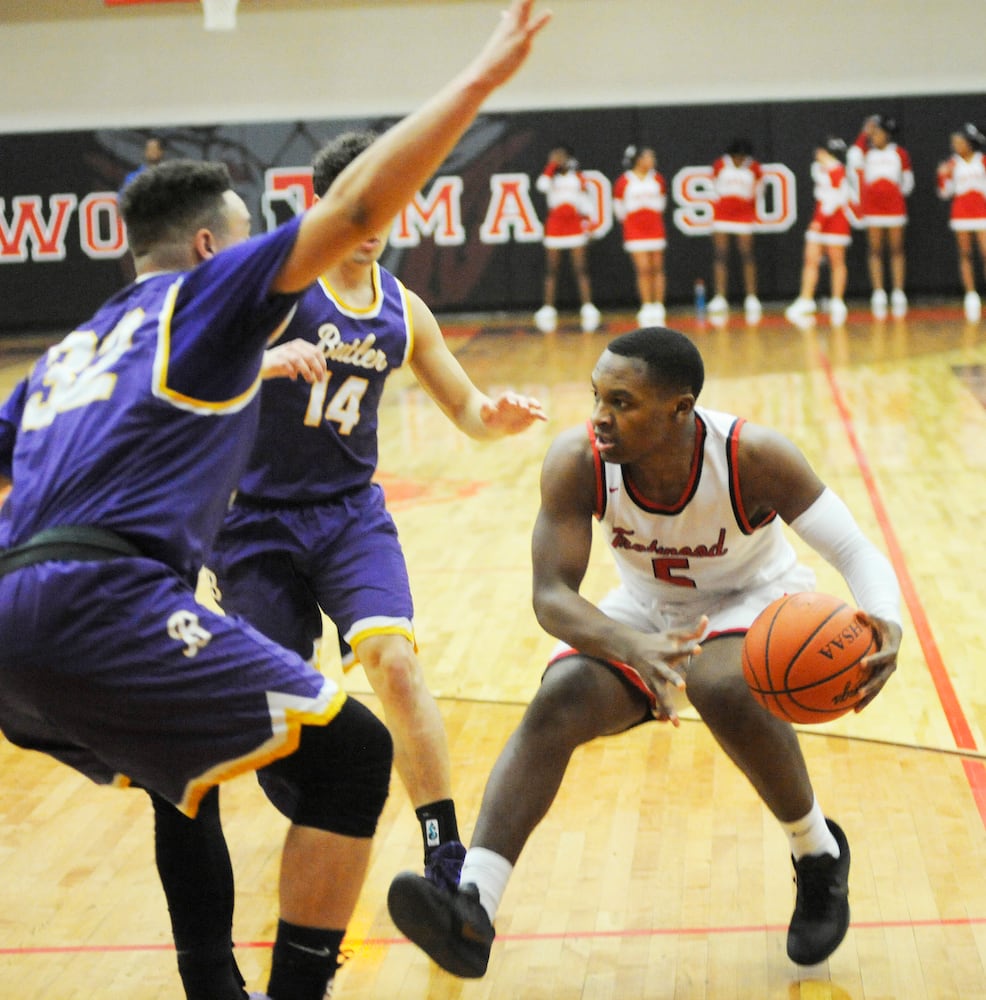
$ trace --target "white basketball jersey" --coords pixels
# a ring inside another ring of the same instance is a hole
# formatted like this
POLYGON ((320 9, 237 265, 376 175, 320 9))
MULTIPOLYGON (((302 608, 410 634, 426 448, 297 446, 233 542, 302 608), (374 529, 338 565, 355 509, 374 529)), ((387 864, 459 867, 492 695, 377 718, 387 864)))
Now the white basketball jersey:
POLYGON ((679 501, 668 507, 653 503, 639 492, 620 465, 600 462, 597 517, 616 564, 622 584, 643 607, 705 611, 727 597, 779 581, 798 565, 796 553, 785 536, 781 520, 773 513, 758 525, 751 524, 742 505, 737 468, 737 451, 743 420, 728 414, 696 408, 696 444, 689 481, 679 501))

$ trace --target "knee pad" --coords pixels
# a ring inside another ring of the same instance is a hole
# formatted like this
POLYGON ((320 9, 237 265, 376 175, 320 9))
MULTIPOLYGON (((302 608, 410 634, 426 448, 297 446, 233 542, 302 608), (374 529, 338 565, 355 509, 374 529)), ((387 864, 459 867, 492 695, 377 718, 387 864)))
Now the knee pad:
POLYGON ((293 753, 258 771, 258 780, 271 802, 292 822, 344 836, 366 838, 373 836, 388 793, 393 754, 392 738, 386 728, 366 707, 348 698, 338 715, 327 725, 302 725, 298 749, 293 753))

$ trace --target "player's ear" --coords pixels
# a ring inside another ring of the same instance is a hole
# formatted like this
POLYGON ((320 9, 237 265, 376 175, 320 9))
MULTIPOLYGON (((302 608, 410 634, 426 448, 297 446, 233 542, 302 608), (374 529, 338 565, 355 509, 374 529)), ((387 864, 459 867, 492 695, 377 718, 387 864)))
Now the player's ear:
POLYGON ((193 246, 195 254, 199 262, 209 259, 215 255, 218 250, 215 238, 211 230, 205 228, 201 228, 194 233, 193 242, 193 246))
POLYGON ((685 393, 678 397, 675 408, 676 415, 686 416, 694 410, 696 399, 691 393, 685 393))

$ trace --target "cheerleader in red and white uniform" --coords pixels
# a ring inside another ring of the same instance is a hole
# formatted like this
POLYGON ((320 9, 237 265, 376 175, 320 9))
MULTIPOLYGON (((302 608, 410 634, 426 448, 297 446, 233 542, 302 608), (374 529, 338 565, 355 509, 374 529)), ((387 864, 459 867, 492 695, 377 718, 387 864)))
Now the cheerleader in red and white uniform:
POLYGON ((753 156, 752 146, 748 139, 735 139, 720 158, 713 165, 713 180, 716 197, 713 206, 714 297, 709 304, 709 311, 712 316, 725 314, 728 310, 730 237, 734 237, 741 260, 745 293, 744 308, 748 322, 755 322, 760 318, 761 307, 757 294, 757 271, 753 245, 753 236, 757 219, 756 212, 756 200, 762 177, 761 165, 753 156))
POLYGON ((816 307, 814 297, 819 277, 819 268, 823 255, 827 256, 830 268, 830 319, 833 326, 843 325, 848 315, 844 297, 847 280, 846 249, 851 243, 851 192, 843 159, 846 154, 846 143, 840 138, 829 136, 817 145, 811 171, 814 188, 815 206, 813 216, 805 235, 805 251, 799 298, 784 312, 788 319, 800 325, 814 316, 816 307))
POLYGON ((983 150, 986 145, 986 138, 974 124, 966 123, 952 134, 950 139, 953 156, 938 166, 937 181, 939 197, 951 200, 950 227, 955 233, 959 262, 960 277, 965 292, 964 310, 967 320, 978 320, 981 314, 981 300, 976 288, 973 254, 973 240, 978 247, 981 264, 986 274, 986 161, 983 150))
POLYGON ((868 233, 868 264, 872 287, 871 306, 874 316, 881 318, 886 317, 888 300, 884 284, 884 255, 888 251, 892 286, 890 305, 893 316, 906 316, 908 302, 904 291, 906 262, 904 244, 904 228, 908 220, 906 200, 913 190, 914 180, 910 157, 906 150, 895 142, 897 126, 893 119, 882 115, 874 115, 867 119, 856 141, 849 151, 848 160, 857 188, 862 222, 868 233))
POLYGON ((535 325, 544 333, 557 329, 557 314, 555 303, 558 274, 563 251, 570 254, 581 304, 580 318, 583 331, 592 332, 599 326, 600 313, 592 303, 591 283, 588 270, 587 255, 589 221, 587 185, 570 148, 566 146, 559 146, 551 151, 547 164, 536 182, 537 189, 546 195, 548 212, 545 222, 543 243, 546 255, 546 272, 544 284, 544 304, 535 314, 535 325))
POLYGON ((666 206, 666 186, 664 178, 656 169, 656 156, 653 148, 631 145, 625 150, 623 160, 624 172, 616 181, 613 188, 614 214, 623 226, 623 245, 633 264, 641 307, 636 319, 641 326, 664 326, 666 318, 664 303, 665 287, 664 254, 666 237, 663 213, 666 206))

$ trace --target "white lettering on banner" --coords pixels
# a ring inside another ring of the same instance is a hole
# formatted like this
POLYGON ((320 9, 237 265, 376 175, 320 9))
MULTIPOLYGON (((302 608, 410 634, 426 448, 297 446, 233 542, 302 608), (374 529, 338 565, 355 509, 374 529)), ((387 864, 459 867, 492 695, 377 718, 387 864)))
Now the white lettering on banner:
POLYGON ((109 192, 99 192, 85 196, 79 206, 80 244, 84 253, 92 259, 116 259, 123 256, 127 251, 128 247, 124 225, 118 207, 116 194, 109 192))
MULTIPOLYGON (((704 236, 712 233, 715 192, 711 166, 684 166, 673 177, 671 187, 672 198, 676 207, 673 213, 673 221, 678 230, 688 236, 704 236)), ((788 231, 797 221, 796 193, 797 189, 795 174, 785 165, 780 163, 763 163, 761 167, 763 176, 757 192, 755 231, 759 233, 788 231)))
POLYGON ((427 197, 419 193, 402 210, 395 221, 390 234, 390 244, 396 247, 412 247, 420 244, 422 234, 432 236, 438 246, 463 245, 467 238, 461 215, 463 184, 462 178, 457 176, 447 176, 436 179, 427 197))
POLYGON ((22 262, 28 259, 28 242, 31 246, 30 259, 37 262, 65 260, 65 239, 70 218, 77 204, 77 195, 64 193, 49 195, 49 220, 45 222, 42 207, 42 198, 37 195, 17 196, 11 200, 12 218, 8 225, 5 200, 0 197, 0 263, 22 262))
POLYGON ((512 234, 514 242, 523 243, 540 242, 543 238, 543 227, 530 197, 530 177, 523 173, 492 174, 490 181, 491 197, 487 209, 486 216, 479 230, 480 241, 486 244, 503 244, 510 242, 512 234))
POLYGON ((582 173, 588 189, 589 219, 589 234, 592 239, 600 239, 606 235, 612 227, 613 222, 612 199, 612 186, 610 180, 601 172, 594 170, 583 170, 582 173))
MULTIPOLYGON (((61 193, 48 196, 46 213, 41 195, 16 196, 8 201, 0 197, 0 263, 49 262, 66 259, 66 234, 77 207, 80 245, 85 255, 94 260, 122 257, 127 250, 126 235, 115 192, 91 192, 80 201, 75 194, 61 193)), ((462 218, 463 178, 457 175, 437 176, 426 193, 418 193, 398 215, 389 234, 393 247, 417 247, 426 236, 440 246, 465 245, 468 235, 462 218)), ((531 197, 531 177, 524 173, 496 173, 489 176, 490 196, 477 236, 482 244, 534 243, 543 240, 543 224, 531 197)), ((707 235, 712 231, 714 192, 710 166, 687 166, 677 172, 671 182, 674 227, 687 236, 707 235)), ((265 172, 260 204, 268 231, 314 204, 311 169, 306 167, 271 168, 265 172)), ((758 189, 756 232, 787 232, 797 220, 796 180, 792 171, 782 163, 762 163, 763 180, 758 189)), ((590 237, 600 239, 609 233, 614 224, 611 181, 599 171, 585 170, 590 237)))

